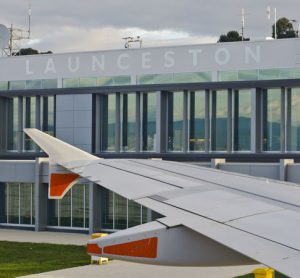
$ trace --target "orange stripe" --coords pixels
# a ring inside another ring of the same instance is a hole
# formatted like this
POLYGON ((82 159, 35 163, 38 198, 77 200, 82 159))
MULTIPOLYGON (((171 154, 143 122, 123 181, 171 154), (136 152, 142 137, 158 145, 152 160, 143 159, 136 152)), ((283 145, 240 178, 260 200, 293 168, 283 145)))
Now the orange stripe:
POLYGON ((87 253, 90 254, 95 254, 99 255, 102 254, 102 249, 96 244, 87 244, 87 253))
POLYGON ((50 197, 61 197, 64 193, 68 186, 73 182, 79 177, 79 175, 70 173, 52 173, 50 179, 50 197))
POLYGON ((154 237, 152 238, 120 244, 104 247, 104 253, 108 254, 125 256, 134 257, 152 258, 156 258, 157 256, 158 237, 154 237))

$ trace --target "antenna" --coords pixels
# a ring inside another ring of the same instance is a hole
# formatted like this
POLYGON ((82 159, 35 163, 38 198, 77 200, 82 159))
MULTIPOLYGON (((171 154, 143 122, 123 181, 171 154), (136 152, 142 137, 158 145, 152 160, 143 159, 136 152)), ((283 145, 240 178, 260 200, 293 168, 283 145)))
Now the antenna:
POLYGON ((245 21, 245 15, 244 8, 242 8, 242 41, 244 41, 244 35, 245 21))
POLYGON ((22 28, 15 28, 12 23, 9 29, 8 27, 9 37, 8 47, 6 44, 6 48, 3 49, 2 56, 15 56, 19 54, 20 48, 18 42, 24 40, 29 40, 31 37, 31 18, 32 12, 31 5, 29 2, 28 9, 28 28, 29 29, 25 30, 22 28))
POLYGON ((31 16, 32 12, 31 7, 31 3, 29 3, 28 10, 28 39, 30 39, 31 33, 31 16))

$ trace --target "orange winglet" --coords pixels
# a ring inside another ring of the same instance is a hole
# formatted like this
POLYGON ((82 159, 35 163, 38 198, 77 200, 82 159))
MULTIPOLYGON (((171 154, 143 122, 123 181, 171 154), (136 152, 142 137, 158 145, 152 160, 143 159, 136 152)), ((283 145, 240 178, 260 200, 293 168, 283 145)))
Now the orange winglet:
POLYGON ((157 256, 158 237, 154 237, 153 238, 145 239, 131 242, 104 247, 104 253, 106 254, 117 255, 133 257, 152 258, 156 258, 157 256))
POLYGON ((49 197, 57 198, 62 197, 69 186, 79 177, 81 177, 77 174, 67 173, 52 173, 50 177, 50 184, 49 197))
POLYGON ((102 249, 96 244, 87 244, 87 253, 90 254, 101 255, 102 253, 102 249))

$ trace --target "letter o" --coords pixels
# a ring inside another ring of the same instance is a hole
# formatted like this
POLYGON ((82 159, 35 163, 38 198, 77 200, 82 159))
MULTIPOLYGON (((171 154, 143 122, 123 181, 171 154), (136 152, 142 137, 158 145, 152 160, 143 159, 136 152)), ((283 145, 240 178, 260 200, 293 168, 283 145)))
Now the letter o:
POLYGON ((224 65, 228 63, 230 59, 230 52, 225 48, 219 48, 215 53, 215 62, 219 65, 224 65))

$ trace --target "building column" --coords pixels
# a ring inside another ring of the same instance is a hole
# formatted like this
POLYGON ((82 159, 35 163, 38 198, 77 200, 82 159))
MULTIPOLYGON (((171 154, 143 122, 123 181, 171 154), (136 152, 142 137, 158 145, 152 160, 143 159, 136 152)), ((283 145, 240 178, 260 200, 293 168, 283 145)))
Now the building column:
POLYGON ((22 152, 23 150, 23 144, 24 140, 23 139, 24 135, 23 130, 23 97, 18 97, 18 114, 17 118, 18 122, 17 141, 17 150, 18 152, 22 152))
POLYGON ((48 210, 48 188, 47 184, 43 183, 43 179, 44 175, 43 170, 43 163, 49 161, 48 158, 36 158, 35 169, 35 182, 34 187, 35 191, 34 195, 35 209, 35 231, 41 231, 45 230, 47 226, 48 210))
POLYGON ((286 136, 286 151, 291 151, 292 149, 292 125, 291 127, 292 119, 292 113, 291 115, 292 109, 292 91, 289 87, 289 89, 287 89, 287 96, 286 100, 287 104, 286 113, 286 130, 285 128, 286 136))
POLYGON ((102 194, 103 188, 100 186, 91 182, 89 184, 89 233, 92 234, 92 233, 101 231, 102 215, 102 194))

